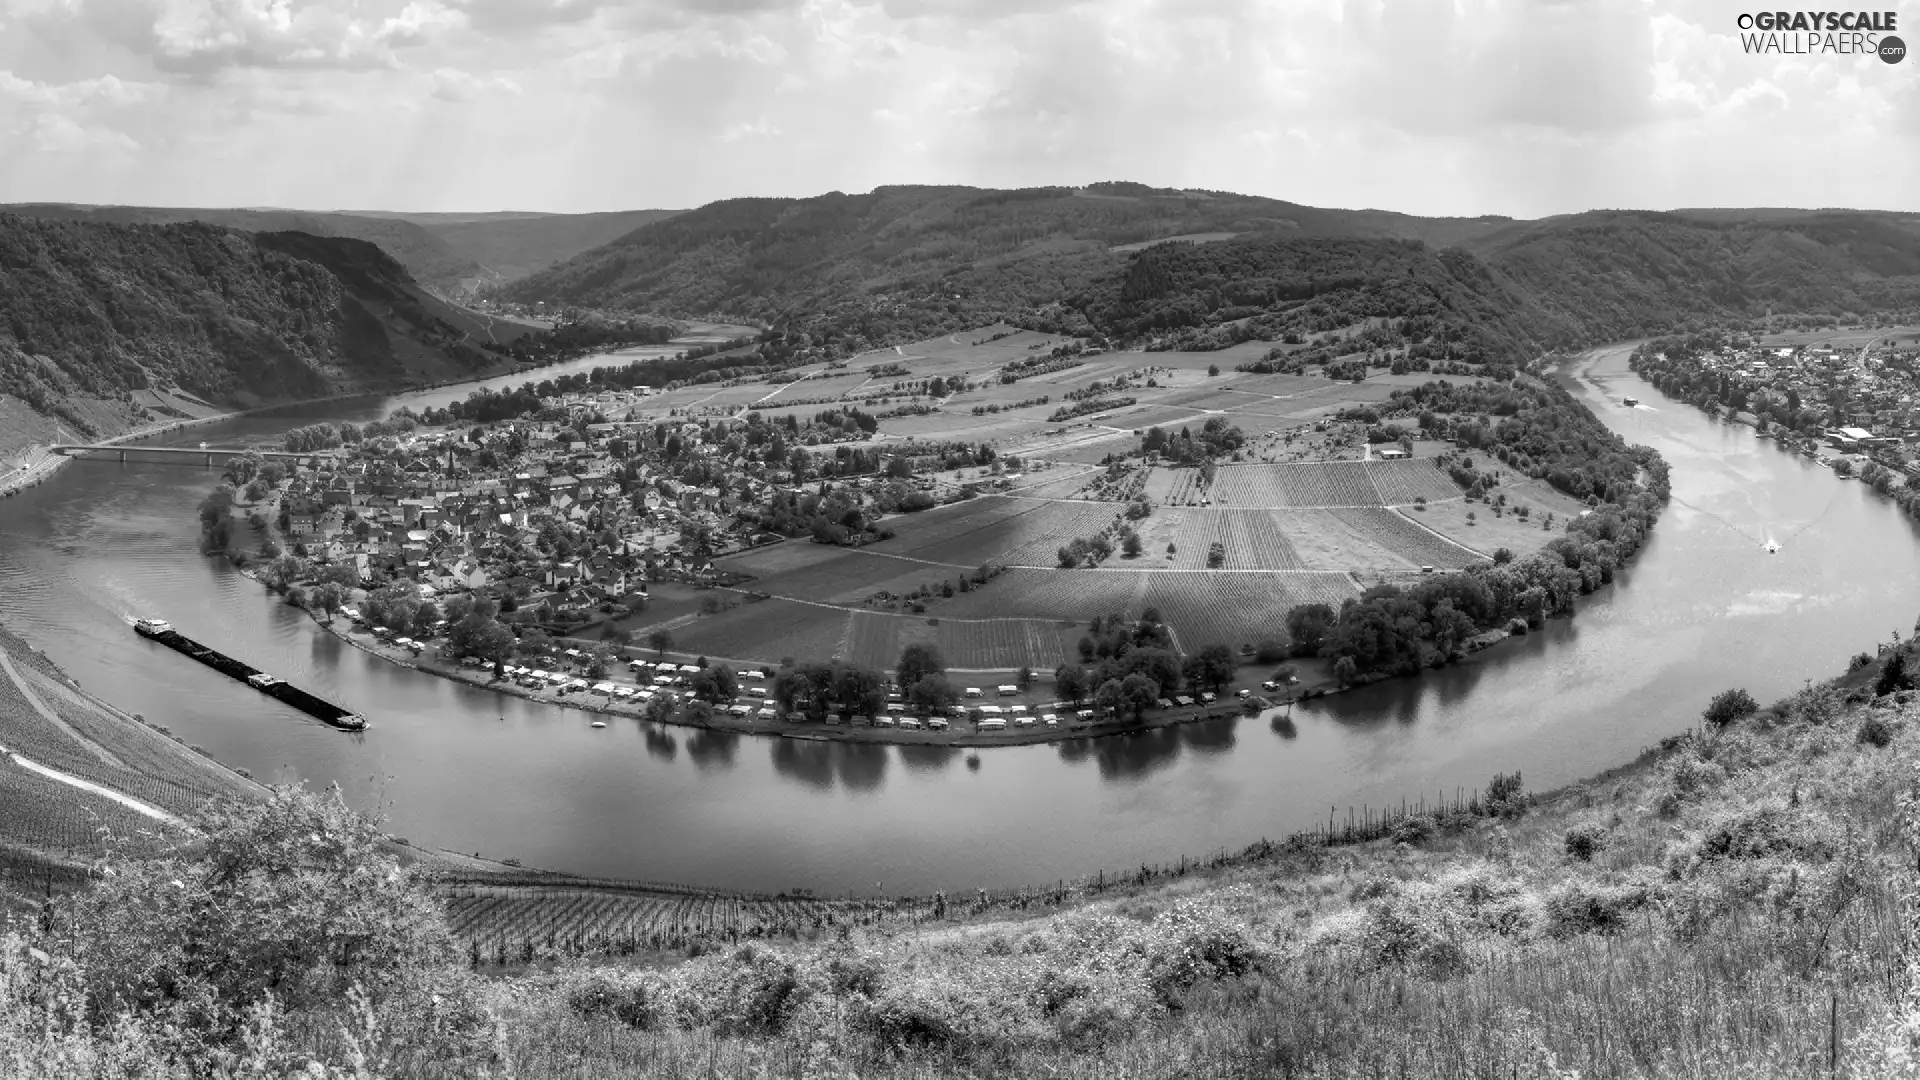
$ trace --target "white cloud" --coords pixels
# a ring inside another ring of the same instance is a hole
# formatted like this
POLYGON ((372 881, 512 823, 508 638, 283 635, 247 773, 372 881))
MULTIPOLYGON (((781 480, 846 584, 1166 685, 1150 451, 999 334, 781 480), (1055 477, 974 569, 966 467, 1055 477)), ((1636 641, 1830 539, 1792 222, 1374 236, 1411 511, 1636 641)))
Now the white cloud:
POLYGON ((1778 204, 1920 206, 1920 60, 1892 69, 1872 58, 1746 57, 1735 39, 1736 0, 616 0, 0 0, 0 135, 27 149, 0 164, 0 200, 56 197, 121 202, 584 209, 693 204, 736 194, 807 194, 908 181, 1008 186, 1113 179, 1247 191, 1321 205, 1373 205, 1424 213, 1553 213, 1596 205, 1665 207, 1737 200, 1778 204), (1847 160, 1871 153, 1873 169, 1780 168, 1779 159, 1847 160))
POLYGON ((740 122, 729 125, 716 136, 717 140, 723 143, 730 143, 748 139, 767 139, 779 135, 781 131, 763 117, 751 122, 740 122))

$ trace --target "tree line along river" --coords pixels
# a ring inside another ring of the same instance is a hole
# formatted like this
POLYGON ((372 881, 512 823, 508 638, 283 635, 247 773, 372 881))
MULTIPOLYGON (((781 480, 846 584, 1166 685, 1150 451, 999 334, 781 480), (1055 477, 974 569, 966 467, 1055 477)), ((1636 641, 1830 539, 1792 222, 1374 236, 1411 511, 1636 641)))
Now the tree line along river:
MULTIPOLYGON (((1482 786, 1493 772, 1518 770, 1538 790, 1598 773, 1694 722, 1712 693, 1739 684, 1764 702, 1842 670, 1849 656, 1911 629, 1920 610, 1920 547, 1914 523, 1867 489, 1664 396, 1626 369, 1626 348, 1611 348, 1571 363, 1556 375, 1627 441, 1654 445, 1672 466, 1673 499, 1647 547, 1615 583, 1583 601, 1578 615, 1416 680, 1395 680, 1295 707, 1291 723, 1268 715, 1173 727, 1133 736, 982 751, 979 769, 966 768, 963 751, 734 736, 618 718, 596 731, 593 714, 509 697, 404 669, 341 643, 222 562, 198 555, 194 508, 215 477, 205 468, 84 459, 0 506, 0 617, 92 691, 265 780, 334 784, 411 841, 578 873, 767 891, 799 887, 826 893, 920 892, 1034 884, 1275 839, 1365 803, 1376 807, 1482 786), (138 637, 121 620, 131 615, 165 617, 188 635, 373 718, 371 732, 347 736, 138 637)), ((374 420, 403 405, 443 404, 471 387, 252 415, 175 434, 175 444, 238 445, 305 423, 374 420)), ((574 365, 627 362, 634 353, 574 365)))

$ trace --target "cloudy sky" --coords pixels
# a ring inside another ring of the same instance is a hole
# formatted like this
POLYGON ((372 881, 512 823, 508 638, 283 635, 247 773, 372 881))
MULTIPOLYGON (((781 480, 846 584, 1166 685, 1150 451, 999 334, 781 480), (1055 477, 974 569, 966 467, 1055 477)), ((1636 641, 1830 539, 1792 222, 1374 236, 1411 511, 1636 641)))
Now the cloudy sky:
MULTIPOLYGON (((1324 206, 1372 206, 1430 214, 1546 214, 1600 206, 1841 205, 1920 210, 1920 57, 1894 66, 1866 56, 1753 56, 1742 53, 1734 19, 1754 6, 1723 0, 565 0, 0 0, 0 200, 418 210, 530 209, 568 211, 690 206, 734 195, 804 195, 918 181, 1016 187, 1113 179, 1241 191, 1324 206)), ((1920 6, 1900 26, 1920 44, 1920 6)))

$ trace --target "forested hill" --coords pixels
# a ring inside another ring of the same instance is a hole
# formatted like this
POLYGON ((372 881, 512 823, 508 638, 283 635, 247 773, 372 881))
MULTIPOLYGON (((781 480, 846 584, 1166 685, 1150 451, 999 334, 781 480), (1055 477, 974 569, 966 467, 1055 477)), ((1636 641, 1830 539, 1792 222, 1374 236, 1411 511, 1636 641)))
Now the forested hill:
POLYGON ((0 414, 15 428, 31 421, 8 398, 65 427, 67 437, 109 434, 168 414, 174 391, 215 406, 238 407, 468 376, 507 363, 481 346, 491 344, 487 321, 440 301, 419 287, 400 264, 370 242, 297 233, 250 233, 198 223, 124 226, 32 219, 0 213, 0 414))
POLYGON ((1267 235, 1293 237, 1412 238, 1448 244, 1510 226, 1510 218, 1428 219, 1380 211, 1326 210, 1231 193, 1153 189, 1138 184, 1108 183, 1079 188, 996 190, 946 186, 892 186, 855 196, 836 192, 807 199, 750 198, 721 201, 636 230, 611 243, 499 289, 502 296, 523 300, 557 300, 594 306, 639 307, 691 314, 722 310, 764 316, 830 302, 850 290, 932 283, 950 271, 983 264, 1064 262, 1062 270, 1078 279, 1125 256, 1109 250, 1173 236, 1267 235))
POLYGON ((1209 348, 1302 326, 1350 325, 1363 317, 1428 315, 1439 339, 1515 360, 1532 350, 1643 335, 1699 320, 1783 313, 1868 314, 1920 309, 1920 229, 1914 216, 1874 212, 1755 211, 1603 212, 1524 222, 1503 218, 1427 219, 1375 211, 1323 210, 1249 196, 1106 184, 1007 191, 949 187, 882 187, 868 194, 722 201, 658 222, 498 290, 506 298, 689 315, 727 313, 792 325, 816 323, 850 343, 885 344, 1005 317, 1038 327, 1103 334, 1127 342, 1209 348), (1151 242, 1185 239, 1177 250, 1151 242))
POLYGON ((343 212, 267 209, 94 206, 43 203, 0 205, 0 212, 29 217, 108 224, 171 224, 195 221, 258 232, 294 232, 359 239, 374 243, 405 266, 415 281, 444 296, 461 296, 485 284, 508 280, 550 265, 617 238, 644 224, 672 216, 676 210, 647 210, 584 214, 343 212))

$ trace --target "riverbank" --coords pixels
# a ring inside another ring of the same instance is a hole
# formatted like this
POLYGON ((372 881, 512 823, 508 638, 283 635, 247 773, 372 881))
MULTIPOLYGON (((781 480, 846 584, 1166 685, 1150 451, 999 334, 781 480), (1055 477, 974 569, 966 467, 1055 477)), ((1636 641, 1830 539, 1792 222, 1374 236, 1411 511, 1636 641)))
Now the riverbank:
MULTIPOLYGON (((1077 705, 1060 700, 1031 705, 1036 722, 989 731, 961 729, 974 721, 960 719, 945 731, 795 722, 759 718, 753 713, 738 717, 716 707, 703 716, 682 707, 664 715, 649 716, 645 702, 594 692, 528 687, 509 679, 496 679, 489 668, 470 668, 434 655, 431 646, 419 651, 381 640, 342 615, 307 612, 319 628, 360 651, 406 669, 543 704, 604 716, 623 716, 701 730, 792 739, 866 744, 970 748, 1023 746, 1132 735, 1183 725, 1290 710, 1295 703, 1357 690, 1395 677, 1373 674, 1344 685, 1327 677, 1299 683, 1283 691, 1263 692, 1257 674, 1238 673, 1213 704, 1150 710, 1138 721, 1123 718, 1082 720, 1074 716, 1077 705), (1048 727, 1036 719, 1051 711, 1061 719, 1058 727, 1048 727), (1236 696, 1241 689, 1249 692, 1248 700, 1236 696)), ((1492 647, 1516 635, 1504 628, 1478 634, 1461 645, 1461 658, 1492 647)), ((725 662, 740 668, 750 668, 754 662, 708 656, 708 662, 725 662)), ((247 566, 240 572, 267 589, 254 567, 247 566)), ((602 681, 621 686, 640 686, 612 677, 602 681)), ((696 658, 669 653, 669 657, 688 664, 696 658)))
MULTIPOLYGON (((636 354, 650 348, 689 348, 709 343, 715 332, 751 328, 720 323, 700 322, 689 325, 685 334, 660 346, 633 345, 580 357, 555 358, 535 365, 506 361, 490 366, 485 373, 461 379, 407 384, 371 390, 359 390, 279 402, 184 419, 174 418, 137 427, 115 435, 87 438, 88 445, 118 445, 279 410, 411 393, 422 393, 475 384, 523 374, 530 379, 543 370, 598 355, 608 356, 611 362, 631 363, 636 354)), ((73 458, 51 453, 37 443, 15 457, 22 467, 0 475, 0 498, 7 498, 48 481, 73 458)))

